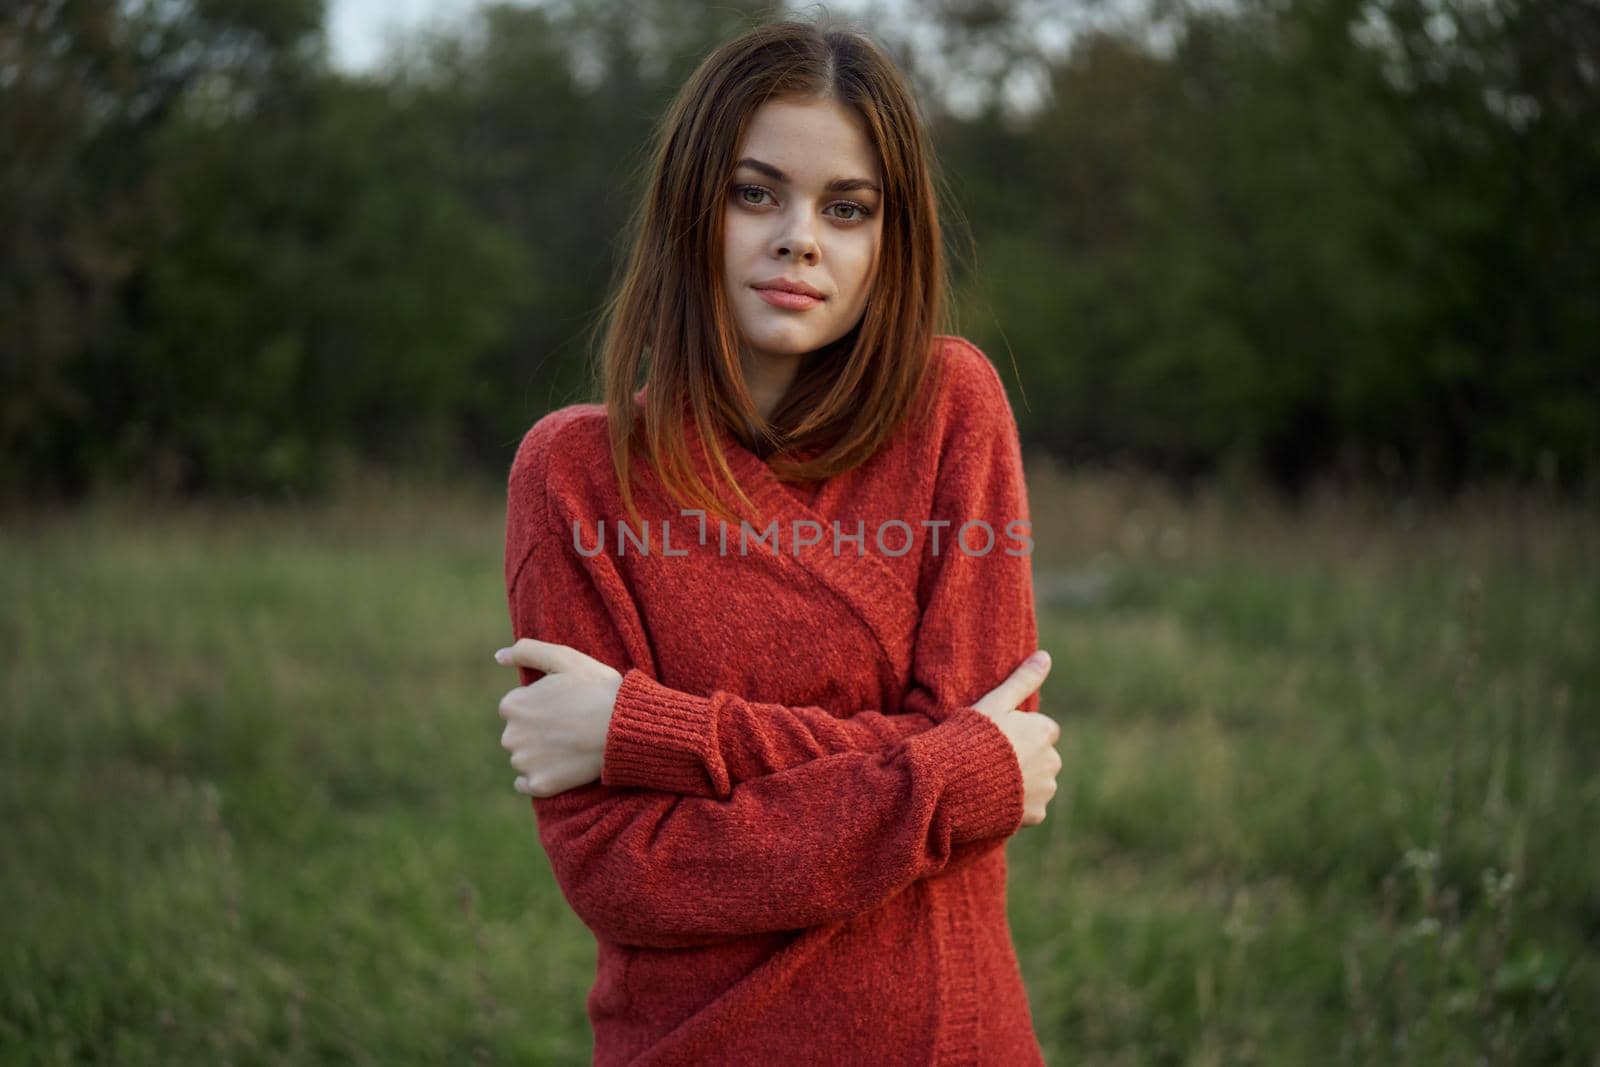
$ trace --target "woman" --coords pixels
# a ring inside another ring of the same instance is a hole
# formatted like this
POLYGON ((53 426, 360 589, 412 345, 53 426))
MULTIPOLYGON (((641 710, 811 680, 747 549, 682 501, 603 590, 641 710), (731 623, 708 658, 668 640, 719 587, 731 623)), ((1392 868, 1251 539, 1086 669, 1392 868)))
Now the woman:
POLYGON ((627 273, 612 306, 604 354, 605 404, 576 404, 543 417, 524 438, 509 475, 505 578, 516 644, 496 657, 520 668, 522 683, 501 701, 507 747, 562 892, 598 940, 597 978, 588 1000, 597 1063, 1041 1063, 1005 914, 1005 839, 1043 818, 1060 766, 1055 723, 1035 710, 1048 659, 1036 646, 1026 499, 1016 426, 997 373, 971 344, 935 334, 945 290, 929 153, 904 77, 863 35, 786 22, 756 29, 712 53, 686 84, 664 125, 627 273))

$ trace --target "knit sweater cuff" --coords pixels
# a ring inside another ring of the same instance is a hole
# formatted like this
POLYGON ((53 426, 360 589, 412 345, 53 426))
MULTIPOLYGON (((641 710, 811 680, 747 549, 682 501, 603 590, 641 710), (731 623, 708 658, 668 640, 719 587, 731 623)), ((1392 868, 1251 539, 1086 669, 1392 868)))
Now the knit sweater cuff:
POLYGON ((601 780, 603 785, 645 788, 691 795, 708 795, 715 790, 706 770, 712 766, 717 752, 715 715, 710 698, 694 696, 663 686, 636 667, 627 671, 617 693, 604 750, 601 780))
POLYGON ((964 844, 996 836, 1008 836, 1020 829, 1023 815, 1023 784, 1020 766, 1011 742, 990 717, 972 707, 955 710, 937 727, 907 739, 906 745, 916 748, 938 765, 949 769, 942 803, 949 815, 953 844, 964 844))

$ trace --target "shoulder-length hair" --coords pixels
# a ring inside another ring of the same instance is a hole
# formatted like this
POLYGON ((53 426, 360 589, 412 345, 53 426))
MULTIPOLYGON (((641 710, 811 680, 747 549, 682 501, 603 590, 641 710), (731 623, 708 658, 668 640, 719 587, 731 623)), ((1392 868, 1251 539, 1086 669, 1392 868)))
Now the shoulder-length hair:
POLYGON ((934 159, 914 96, 903 74, 879 45, 855 29, 785 20, 756 27, 715 50, 695 69, 660 123, 646 191, 632 221, 633 243, 624 273, 606 308, 600 362, 612 457, 627 512, 637 520, 629 479, 631 452, 639 445, 664 486, 681 502, 733 520, 694 468, 686 444, 689 429, 697 434, 710 463, 744 507, 758 510, 739 484, 715 435, 718 426, 769 463, 780 481, 816 481, 850 469, 867 460, 932 393, 939 366, 931 351, 948 313, 948 288, 935 190, 934 159), (724 211, 740 141, 757 107, 779 97, 831 97, 860 114, 879 161, 883 177, 882 228, 876 273, 861 322, 837 342, 806 356, 778 408, 763 421, 743 381, 736 326, 721 286, 724 211), (646 387, 642 413, 634 399, 641 377, 646 387))

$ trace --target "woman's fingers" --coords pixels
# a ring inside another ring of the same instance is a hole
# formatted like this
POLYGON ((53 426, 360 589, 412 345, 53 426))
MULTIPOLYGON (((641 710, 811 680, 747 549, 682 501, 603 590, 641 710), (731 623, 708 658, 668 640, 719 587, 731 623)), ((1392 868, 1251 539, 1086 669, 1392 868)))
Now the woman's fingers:
POLYGON ((569 646, 522 637, 509 647, 498 650, 495 655, 496 661, 503 665, 514 665, 547 673, 573 669, 581 661, 589 658, 569 646))
POLYGON ((1054 747, 1060 736, 1059 725, 1043 713, 1025 713, 1012 710, 1004 713, 993 720, 1012 746, 1018 762, 1023 784, 1023 825, 1037 825, 1045 819, 1048 805, 1057 792, 1056 779, 1062 768, 1062 762, 1054 747))
POLYGON ((1051 669, 1051 660, 1048 652, 1041 649, 1035 652, 1026 659, 1002 682, 973 705, 992 718, 1014 710, 1026 699, 1039 689, 1051 669))
POLYGON ((500 744, 510 753, 512 767, 521 773, 519 791, 542 798, 601 778, 605 744, 622 675, 610 666, 569 646, 526 638, 496 654, 497 661, 541 672, 546 675, 528 685, 511 688, 500 700, 499 713, 506 723, 500 744))

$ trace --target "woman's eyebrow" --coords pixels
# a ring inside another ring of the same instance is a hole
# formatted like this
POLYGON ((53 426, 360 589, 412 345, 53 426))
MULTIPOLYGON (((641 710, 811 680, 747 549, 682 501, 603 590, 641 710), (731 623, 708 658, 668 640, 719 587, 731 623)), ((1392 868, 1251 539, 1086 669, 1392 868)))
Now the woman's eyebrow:
MULTIPOLYGON (((870 180, 862 178, 835 178, 827 183, 824 189, 829 192, 844 192, 864 189, 881 193, 879 186, 870 180)), ((749 157, 738 160, 736 167, 745 167, 756 171, 778 182, 786 183, 790 180, 782 170, 770 164, 749 157)))

